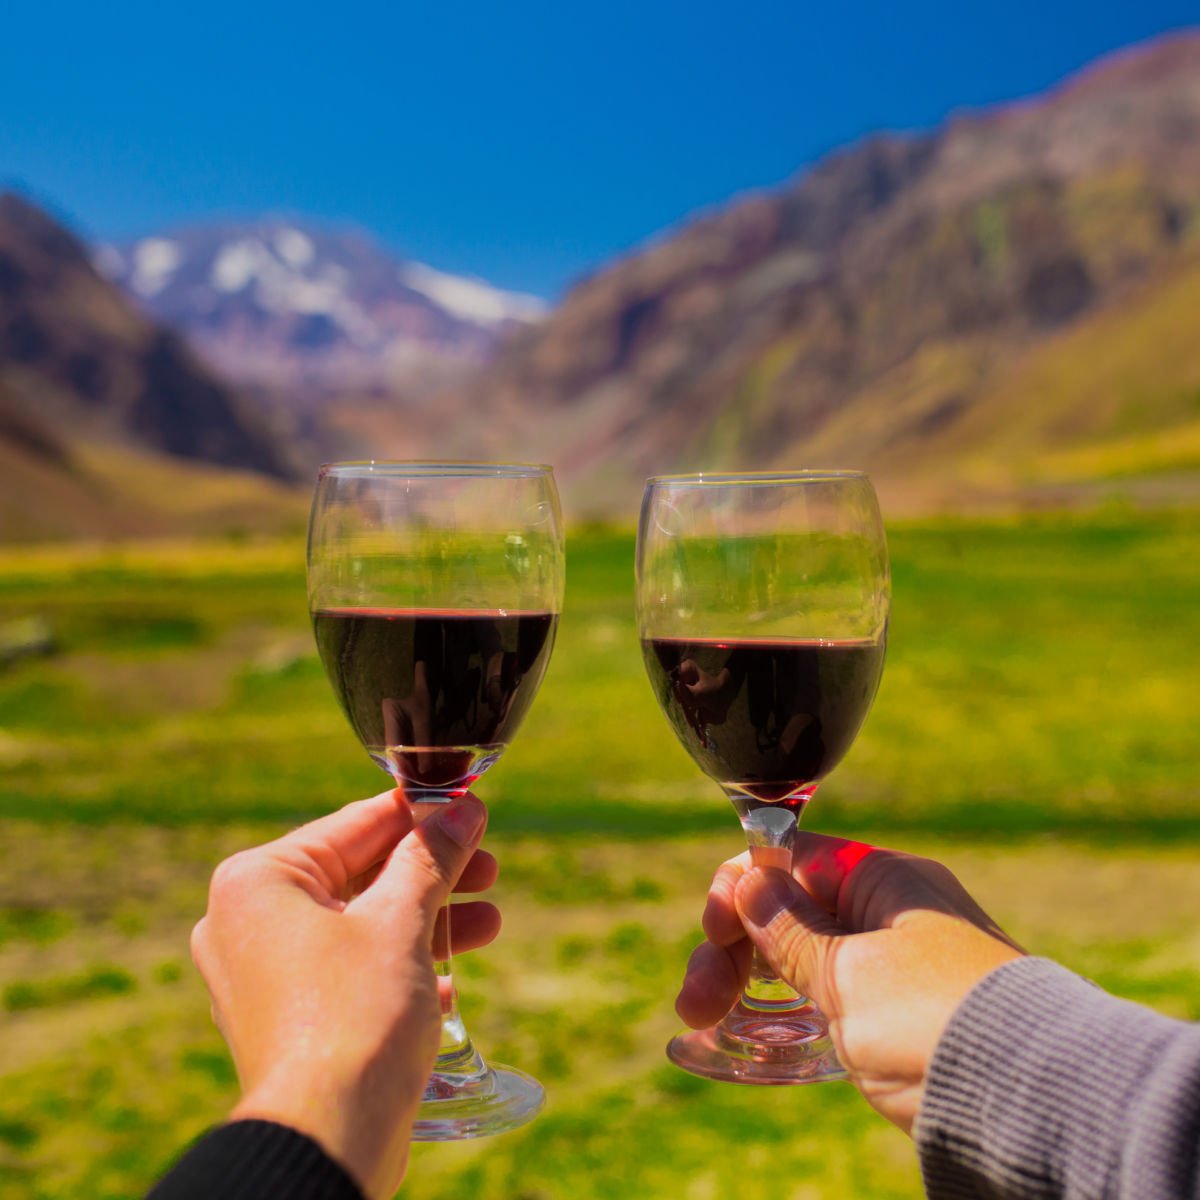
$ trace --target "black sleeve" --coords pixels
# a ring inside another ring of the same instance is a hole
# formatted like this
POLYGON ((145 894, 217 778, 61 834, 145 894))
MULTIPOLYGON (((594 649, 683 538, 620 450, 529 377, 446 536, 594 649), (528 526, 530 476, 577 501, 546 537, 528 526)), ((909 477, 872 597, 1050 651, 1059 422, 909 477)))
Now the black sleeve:
POLYGON ((281 1124, 255 1119, 232 1122, 210 1131, 190 1147, 170 1171, 148 1193, 147 1200, 335 1200, 364 1200, 362 1193, 347 1171, 330 1157, 312 1138, 281 1124))
POLYGON ((934 1200, 1046 1200, 1100 1198, 1107 1200, 1200 1200, 1200 1026, 1176 1020, 1115 997, 1047 959, 1022 958, 998 968, 976 986, 954 1014, 935 1051, 914 1133, 928 1194, 934 1200))

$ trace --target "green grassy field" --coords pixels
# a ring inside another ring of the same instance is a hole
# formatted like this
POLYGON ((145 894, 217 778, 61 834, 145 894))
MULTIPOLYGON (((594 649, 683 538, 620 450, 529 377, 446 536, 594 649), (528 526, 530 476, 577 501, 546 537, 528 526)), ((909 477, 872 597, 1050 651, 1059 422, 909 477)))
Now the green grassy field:
MULTIPOLYGON (((36 614, 50 623, 58 650, 0 671, 0 1192, 15 1199, 136 1196, 189 1138, 223 1114, 235 1083, 186 949, 213 864, 226 854, 385 784, 353 742, 314 659, 305 611, 301 545, 226 542, 105 549, 53 548, 0 554, 0 624, 36 614)), ((946 857, 1016 938, 1123 993, 1179 1015, 1200 1018, 1200 902, 1196 650, 1200 627, 1200 521, 1194 511, 1151 516, 1116 513, 1010 522, 907 525, 890 531, 896 598, 884 687, 858 744, 809 809, 810 825, 946 857)), ((404 1193, 415 1197, 602 1198, 640 1194, 705 1199, 741 1195, 747 1179, 783 1198, 919 1196, 912 1150, 844 1085, 763 1091, 704 1084, 666 1066, 661 1047, 676 1025, 671 1006, 712 868, 739 845, 732 811, 675 744, 644 679, 632 621, 632 537, 593 530, 570 540, 567 601, 554 660, 533 714, 507 757, 478 788, 494 808, 489 843, 501 858, 505 932, 495 946, 461 960, 464 1007, 484 1051, 535 1072, 548 1086, 548 1111, 529 1129, 488 1142, 418 1148, 404 1193)))

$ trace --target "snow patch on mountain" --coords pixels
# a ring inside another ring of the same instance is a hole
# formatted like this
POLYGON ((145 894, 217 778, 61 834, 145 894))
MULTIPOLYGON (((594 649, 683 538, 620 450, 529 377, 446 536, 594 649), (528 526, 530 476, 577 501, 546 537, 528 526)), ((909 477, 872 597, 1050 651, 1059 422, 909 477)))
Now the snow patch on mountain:
POLYGON ((288 227, 280 230, 276 233, 273 240, 276 251, 288 264, 295 268, 303 268, 312 262, 316 253, 312 239, 298 229, 288 227))
POLYGON ((444 273, 419 262, 410 262, 402 268, 402 279, 408 286, 433 300, 447 310, 467 320, 488 324, 495 324, 512 320, 526 322, 538 321, 546 314, 547 306, 543 300, 532 295, 502 291, 480 280, 444 273))
POLYGON ((476 278, 453 275, 420 262, 398 259, 361 231, 331 229, 297 219, 270 218, 194 227, 117 246, 100 246, 92 257, 97 269, 121 285, 156 319, 173 326, 220 369, 242 381, 274 383, 325 381, 330 387, 390 385, 397 367, 479 363, 489 357, 513 327, 542 320, 547 306, 539 297, 505 291, 476 278))
POLYGON ((130 282, 132 288, 139 296, 150 297, 163 289, 183 260, 183 251, 175 242, 161 238, 149 238, 138 243, 133 252, 133 274, 130 282))
POLYGON ((209 273, 209 282, 217 291, 228 293, 240 292, 258 278, 262 267, 270 261, 264 246, 257 241, 239 240, 222 246, 217 253, 209 273))

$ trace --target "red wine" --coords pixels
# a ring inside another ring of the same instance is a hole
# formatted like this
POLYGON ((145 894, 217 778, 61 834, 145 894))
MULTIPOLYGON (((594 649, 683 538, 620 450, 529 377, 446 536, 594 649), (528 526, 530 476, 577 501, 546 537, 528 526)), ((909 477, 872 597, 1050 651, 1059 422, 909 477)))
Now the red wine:
POLYGON ((697 640, 645 639, 642 651, 657 698, 685 748, 708 775, 760 801, 774 803, 823 778, 843 757, 865 718, 878 686, 884 658, 884 641, 697 640))
POLYGON ((453 794, 465 790, 498 756, 526 714, 548 665, 558 616, 548 612, 522 612, 341 608, 316 611, 312 617, 320 657, 348 720, 373 759, 415 793, 425 790, 453 794))

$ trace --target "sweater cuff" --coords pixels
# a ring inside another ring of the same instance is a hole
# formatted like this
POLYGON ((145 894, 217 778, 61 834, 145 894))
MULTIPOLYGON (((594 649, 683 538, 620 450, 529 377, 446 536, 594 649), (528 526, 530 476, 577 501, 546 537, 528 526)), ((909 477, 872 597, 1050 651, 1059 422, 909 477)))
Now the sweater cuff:
POLYGON ((313 1139, 287 1126, 260 1119, 238 1120, 215 1128, 193 1144, 148 1195, 147 1200, 258 1200, 276 1200, 284 1195, 290 1200, 363 1200, 363 1194, 348 1172, 313 1139))
POLYGON ((1069 1178, 1073 1195, 1106 1195, 1120 1171, 1121 1132, 1135 1104, 1134 1094, 1181 1024, 1109 994, 1047 959, 1021 958, 996 969, 977 984, 955 1012, 935 1050, 914 1132, 926 1187, 930 1200, 953 1200, 960 1197, 1059 1197, 1069 1178))

